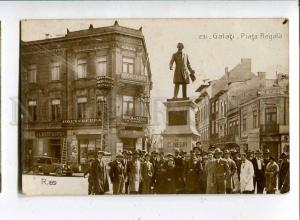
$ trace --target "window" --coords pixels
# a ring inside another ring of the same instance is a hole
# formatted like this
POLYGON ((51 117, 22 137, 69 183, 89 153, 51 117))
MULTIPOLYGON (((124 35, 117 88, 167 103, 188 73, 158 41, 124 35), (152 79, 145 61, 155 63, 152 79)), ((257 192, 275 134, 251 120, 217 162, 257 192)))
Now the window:
POLYGON ((134 114, 134 97, 130 96, 123 96, 123 113, 124 115, 128 115, 133 116, 134 114))
POLYGON ((87 63, 86 59, 78 59, 77 62, 77 77, 78 79, 85 78, 86 78, 87 72, 87 63))
POLYGON ((55 62, 56 63, 52 63, 51 66, 51 77, 52 81, 55 81, 60 80, 60 67, 59 63, 55 62))
POLYGON ((221 109, 221 116, 223 117, 224 116, 224 112, 222 111, 224 111, 223 107, 223 103, 224 102, 220 101, 221 109))
POLYGON ((86 118, 86 110, 87 98, 85 97, 79 97, 77 100, 77 115, 78 119, 82 119, 86 118))
POLYGON ((265 123, 268 124, 276 124, 277 122, 277 108, 275 107, 267 107, 265 110, 265 123))
POLYGON ((98 57, 96 61, 97 62, 96 65, 96 70, 97 76, 106 76, 107 74, 107 60, 106 56, 102 56, 104 57, 98 57))
POLYGON ((215 109, 215 104, 216 103, 212 102, 211 107, 212 111, 211 109, 212 113, 214 113, 215 109))
POLYGON ((247 119, 246 115, 244 115, 242 121, 242 125, 243 131, 246 131, 247 127, 247 119))
POLYGON ((51 100, 51 119, 54 121, 60 120, 61 118, 60 102, 60 99, 55 99, 51 100))
POLYGON ((30 65, 28 69, 28 82, 31 83, 36 83, 37 81, 37 66, 35 65, 30 65))
POLYGON ((29 120, 32 121, 36 121, 37 119, 37 101, 35 100, 31 100, 28 102, 29 110, 29 120))
POLYGON ((253 128, 257 128, 258 126, 257 115, 257 111, 255 111, 257 110, 253 111, 253 128))
POLYGON ((123 65, 123 73, 127 73, 132 74, 134 73, 134 60, 133 58, 129 58, 123 57, 122 61, 123 65))
POLYGON ((212 126, 211 133, 214 134, 215 132, 215 121, 212 121, 212 126))
POLYGON ((102 118, 102 114, 104 109, 104 103, 105 105, 104 101, 105 102, 104 96, 97 96, 97 101, 96 106, 97 104, 96 109, 96 117, 98 118, 102 118))
POLYGON ((228 115, 227 114, 227 105, 225 100, 224 102, 224 116, 228 115))

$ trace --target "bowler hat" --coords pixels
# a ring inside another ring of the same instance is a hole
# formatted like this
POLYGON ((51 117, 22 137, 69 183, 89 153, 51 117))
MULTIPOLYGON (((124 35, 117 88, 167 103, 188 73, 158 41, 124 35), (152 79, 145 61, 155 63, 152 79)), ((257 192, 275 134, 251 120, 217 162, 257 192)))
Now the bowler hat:
POLYGON ((167 156, 168 158, 173 157, 171 158, 175 157, 170 153, 168 153, 167 156))
POLYGON ((214 152, 214 154, 222 154, 222 150, 221 152, 220 148, 216 148, 214 152))
POLYGON ((266 149, 265 152, 265 154, 270 154, 270 150, 268 149, 266 149))

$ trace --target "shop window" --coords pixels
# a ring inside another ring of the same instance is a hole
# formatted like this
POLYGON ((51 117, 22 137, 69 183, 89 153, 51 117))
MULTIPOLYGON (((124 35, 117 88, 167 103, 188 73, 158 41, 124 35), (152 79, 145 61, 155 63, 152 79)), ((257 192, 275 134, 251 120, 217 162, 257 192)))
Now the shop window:
POLYGON ((85 119, 86 117, 86 112, 87 98, 85 97, 79 97, 77 100, 77 118, 80 119, 85 119))
POLYGON ((52 63, 51 66, 51 77, 52 81, 56 81, 60 80, 60 66, 58 62, 54 62, 56 63, 52 63))
POLYGON ((87 139, 79 139, 80 155, 80 163, 83 164, 87 162, 88 160, 88 148, 89 140, 87 139))
POLYGON ((77 62, 77 79, 86 78, 87 72, 87 60, 85 59, 78 59, 77 62))
POLYGON ((103 57, 97 57, 96 62, 97 62, 96 65, 96 70, 97 76, 106 76, 107 74, 107 57, 105 56, 101 56, 103 57))
POLYGON ((122 67, 123 65, 122 71, 123 73, 127 73, 132 74, 134 73, 134 60, 133 58, 123 57, 122 62, 122 67))
POLYGON ((123 96, 123 115, 127 115, 132 116, 134 115, 134 97, 132 96, 123 96))
POLYGON ((36 83, 37 81, 37 65, 30 65, 28 68, 28 82, 31 83, 36 83))
POLYGON ((53 121, 57 121, 61 119, 61 110, 60 99, 55 99, 51 100, 51 118, 53 121))
POLYGON ((30 100, 28 103, 29 119, 31 121, 37 121, 37 101, 35 100, 30 100))
POLYGON ((277 108, 275 107, 269 107, 265 109, 265 123, 268 124, 276 124, 277 122, 277 108))

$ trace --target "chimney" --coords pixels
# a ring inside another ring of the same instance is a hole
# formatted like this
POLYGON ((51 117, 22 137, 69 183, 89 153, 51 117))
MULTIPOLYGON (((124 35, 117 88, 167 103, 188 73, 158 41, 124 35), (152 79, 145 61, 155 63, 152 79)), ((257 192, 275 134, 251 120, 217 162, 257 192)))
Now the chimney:
POLYGON ((241 60, 241 64, 245 70, 248 70, 246 71, 251 72, 251 59, 249 58, 242 58, 241 60))
POLYGON ((257 74, 260 80, 262 80, 266 79, 266 72, 258 72, 257 74))

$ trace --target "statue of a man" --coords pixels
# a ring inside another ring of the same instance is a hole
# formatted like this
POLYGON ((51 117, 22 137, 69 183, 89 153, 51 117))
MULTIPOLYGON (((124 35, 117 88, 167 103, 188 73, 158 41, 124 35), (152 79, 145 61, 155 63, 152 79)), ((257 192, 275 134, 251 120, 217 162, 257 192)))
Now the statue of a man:
POLYGON ((176 99, 178 95, 179 89, 179 85, 183 86, 182 87, 182 90, 183 98, 187 98, 187 86, 185 85, 189 84, 189 78, 190 76, 192 81, 195 81, 195 72, 191 67, 189 62, 188 55, 182 52, 184 46, 181 42, 177 44, 178 51, 172 55, 172 57, 169 65, 171 71, 173 68, 173 63, 175 62, 176 64, 173 81, 174 85, 174 95, 173 99, 176 99), (189 70, 190 74, 188 72, 189 70))

